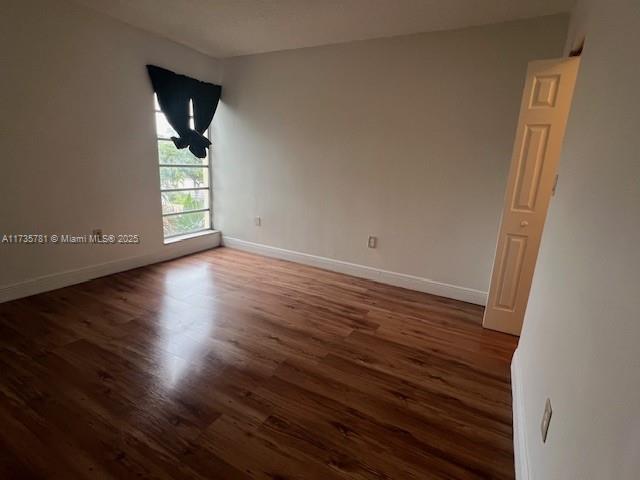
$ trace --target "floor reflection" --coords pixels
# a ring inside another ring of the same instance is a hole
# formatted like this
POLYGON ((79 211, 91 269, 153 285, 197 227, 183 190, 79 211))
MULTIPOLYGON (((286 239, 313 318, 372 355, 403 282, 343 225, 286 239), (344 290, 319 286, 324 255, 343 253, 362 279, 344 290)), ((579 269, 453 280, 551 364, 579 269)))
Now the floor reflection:
POLYGON ((175 389, 188 376, 201 370, 210 350, 209 339, 214 336, 216 327, 220 319, 215 306, 215 301, 212 297, 210 306, 195 305, 166 296, 156 318, 158 333, 156 345, 158 353, 162 356, 163 372, 163 378, 167 389, 175 389))

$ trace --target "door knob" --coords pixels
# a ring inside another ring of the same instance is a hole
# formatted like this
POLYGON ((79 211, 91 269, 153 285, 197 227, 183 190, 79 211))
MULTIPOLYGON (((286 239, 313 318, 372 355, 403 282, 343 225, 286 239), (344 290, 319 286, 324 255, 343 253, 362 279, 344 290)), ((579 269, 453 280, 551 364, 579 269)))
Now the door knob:
POLYGON ((524 220, 520 222, 520 226, 523 227, 529 226, 528 225, 528 221, 524 220))

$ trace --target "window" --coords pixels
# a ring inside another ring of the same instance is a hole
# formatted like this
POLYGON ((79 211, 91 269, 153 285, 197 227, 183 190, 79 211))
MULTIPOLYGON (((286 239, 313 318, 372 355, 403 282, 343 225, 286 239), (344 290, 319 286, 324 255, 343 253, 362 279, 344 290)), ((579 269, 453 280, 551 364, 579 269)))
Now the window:
MULTIPOLYGON (((161 200, 164 238, 168 239, 179 236, 203 231, 211 229, 210 156, 208 152, 205 159, 196 158, 188 149, 178 150, 170 138, 177 135, 160 109, 156 98, 155 103, 155 114, 159 160, 161 200)), ((191 105, 190 110, 190 122, 193 129, 193 110, 191 105)), ((204 136, 210 136, 208 130, 204 136)))

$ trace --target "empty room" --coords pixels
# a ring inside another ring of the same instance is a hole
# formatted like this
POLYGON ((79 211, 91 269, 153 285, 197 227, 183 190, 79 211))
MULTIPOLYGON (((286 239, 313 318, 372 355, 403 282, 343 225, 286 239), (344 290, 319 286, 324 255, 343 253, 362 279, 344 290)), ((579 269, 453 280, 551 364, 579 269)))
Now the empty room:
POLYGON ((0 479, 426 480, 435 479, 638 480, 640 472, 640 2, 629 0, 0 0, 0 479))

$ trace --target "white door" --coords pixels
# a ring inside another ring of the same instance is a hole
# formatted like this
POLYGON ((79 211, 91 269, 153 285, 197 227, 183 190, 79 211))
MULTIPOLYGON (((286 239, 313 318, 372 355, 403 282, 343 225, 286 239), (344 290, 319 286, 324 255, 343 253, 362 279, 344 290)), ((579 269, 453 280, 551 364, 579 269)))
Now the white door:
POLYGON ((483 325, 488 328, 516 335, 520 333, 531 285, 540 242, 548 206, 554 185, 555 176, 579 65, 579 57, 536 61, 529 63, 521 105, 502 218, 487 305, 484 315, 483 325))

